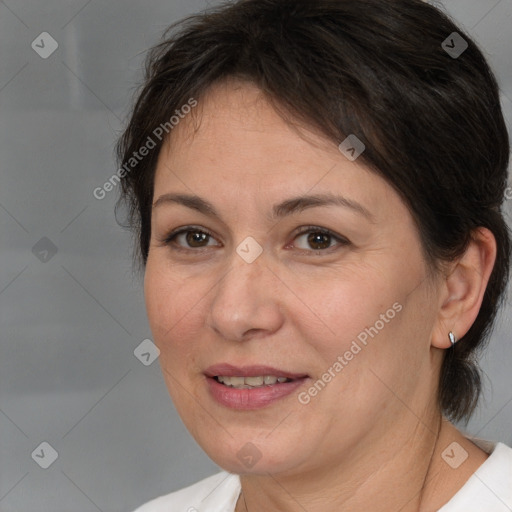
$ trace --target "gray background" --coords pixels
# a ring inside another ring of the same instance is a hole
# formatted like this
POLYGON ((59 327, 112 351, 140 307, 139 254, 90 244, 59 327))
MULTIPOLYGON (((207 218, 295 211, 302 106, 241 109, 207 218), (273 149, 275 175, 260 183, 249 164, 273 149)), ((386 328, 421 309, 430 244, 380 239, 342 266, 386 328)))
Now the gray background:
MULTIPOLYGON (((151 335, 145 314, 141 280, 131 272, 130 234, 117 225, 113 212, 117 191, 110 192, 104 200, 96 200, 91 193, 117 171, 112 151, 115 139, 123 125, 140 74, 144 50, 156 42, 163 30, 174 20, 207 7, 204 0, 45 0, 0 0, 0 226, 2 254, 0 272, 0 512, 58 512, 131 511, 145 501, 184 486, 220 470, 189 437, 170 401, 157 361, 147 366, 133 355, 139 344, 151 335), (44 60, 30 45, 45 30, 59 43, 56 51, 44 60), (49 454, 37 447, 47 441, 58 453, 58 459, 46 470, 38 465, 34 450, 48 460, 49 454), (58 251, 52 256, 51 246, 45 236, 58 251)), ((507 123, 512 127, 512 0, 447 0, 444 7, 480 43, 498 76, 507 123)), ((512 445, 511 314, 509 299, 482 364, 487 376, 485 399, 466 430, 472 434, 512 445)))

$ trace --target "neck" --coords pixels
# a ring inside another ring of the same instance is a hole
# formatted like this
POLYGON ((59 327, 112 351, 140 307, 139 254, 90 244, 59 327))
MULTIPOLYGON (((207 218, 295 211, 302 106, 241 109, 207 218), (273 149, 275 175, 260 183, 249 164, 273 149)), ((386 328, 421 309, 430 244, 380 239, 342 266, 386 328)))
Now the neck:
POLYGON ((328 512, 332 511, 357 512, 361 510, 399 510, 403 512, 431 512, 438 509, 450 499, 485 459, 486 455, 446 421, 442 421, 441 414, 434 414, 427 422, 415 420, 408 428, 398 431, 390 429, 387 436, 380 436, 378 441, 369 439, 343 458, 323 467, 310 467, 308 471, 284 474, 246 475, 241 476, 242 491, 237 503, 236 512, 256 512, 260 510, 271 512, 284 512, 302 510, 310 512, 328 512), (460 471, 454 472, 440 455, 454 441, 462 445, 470 454, 469 463, 460 471))

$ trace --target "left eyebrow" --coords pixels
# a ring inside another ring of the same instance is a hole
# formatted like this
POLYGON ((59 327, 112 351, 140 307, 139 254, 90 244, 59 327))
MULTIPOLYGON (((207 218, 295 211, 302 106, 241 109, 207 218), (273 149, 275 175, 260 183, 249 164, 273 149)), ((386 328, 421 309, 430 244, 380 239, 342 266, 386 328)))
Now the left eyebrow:
POLYGON ((339 195, 328 194, 321 194, 297 197, 288 199, 274 206, 272 216, 272 220, 276 220, 295 213, 299 213, 309 208, 328 206, 339 206, 350 209, 359 214, 365 217, 371 222, 375 222, 374 216, 368 209, 358 202, 339 195))
MULTIPOLYGON (((368 209, 358 202, 342 196, 327 193, 323 194, 293 197, 273 206, 272 213, 269 219, 273 221, 294 214, 299 213, 309 208, 331 206, 339 206, 350 209, 355 212, 363 216, 373 223, 375 222, 375 217, 368 209)), ((161 196, 152 204, 153 209, 163 204, 169 203, 180 204, 186 207, 196 210, 205 215, 216 217, 222 220, 220 215, 212 204, 199 196, 186 194, 168 193, 161 196)))

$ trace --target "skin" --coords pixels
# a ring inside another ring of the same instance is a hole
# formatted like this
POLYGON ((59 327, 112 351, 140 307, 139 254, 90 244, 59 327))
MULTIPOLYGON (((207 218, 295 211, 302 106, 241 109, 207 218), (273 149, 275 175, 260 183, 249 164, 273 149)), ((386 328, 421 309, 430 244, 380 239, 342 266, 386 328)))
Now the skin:
POLYGON ((169 393, 186 427, 205 452, 222 468, 241 475, 242 491, 236 511, 352 511, 369 510, 434 511, 449 500, 488 456, 441 416, 435 398, 444 350, 450 347, 449 330, 460 340, 476 319, 496 254, 495 239, 487 229, 478 229, 465 255, 431 277, 422 253, 418 231, 406 206, 389 184, 358 161, 349 161, 333 142, 302 126, 300 132, 282 119, 253 84, 230 80, 210 88, 194 112, 177 125, 160 153, 155 177, 154 202, 164 194, 175 192, 197 195, 211 202, 220 213, 220 219, 175 203, 162 203, 153 208, 151 241, 144 282, 147 312, 169 393), (296 392, 260 410, 233 411, 210 398, 203 371, 210 365, 227 361, 234 365, 263 364, 311 376, 299 391, 307 390, 345 353, 363 329, 373 325, 395 302, 403 307, 306 406, 298 401, 296 392), (371 220, 354 210, 340 206, 313 207, 272 222, 269 216, 273 205, 293 196, 333 192, 363 205, 371 214, 371 220), (348 244, 327 236, 326 250, 308 242, 308 234, 297 235, 300 226, 326 227, 348 244), (167 245, 163 240, 173 231, 186 226, 211 232, 213 236, 194 246, 182 235, 167 245), (468 458, 457 470, 450 467, 440 455, 455 440, 468 452, 468 458), (250 265, 235 250, 250 235, 264 250, 250 265), (252 468, 245 467, 236 454, 248 441, 256 445, 262 457, 252 468))

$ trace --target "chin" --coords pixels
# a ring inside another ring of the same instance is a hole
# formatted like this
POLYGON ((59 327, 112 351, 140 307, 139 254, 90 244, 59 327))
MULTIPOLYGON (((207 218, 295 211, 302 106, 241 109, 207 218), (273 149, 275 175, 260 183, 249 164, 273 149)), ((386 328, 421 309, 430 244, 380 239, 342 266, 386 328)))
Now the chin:
POLYGON ((290 440, 285 442, 277 437, 273 440, 265 439, 266 434, 259 439, 253 438, 249 435, 237 435, 233 432, 233 437, 224 432, 220 437, 211 433, 195 437, 196 441, 210 458, 223 469, 231 473, 240 474, 264 475, 291 471, 300 464, 299 455, 297 451, 297 446, 301 446, 301 442, 290 440))

